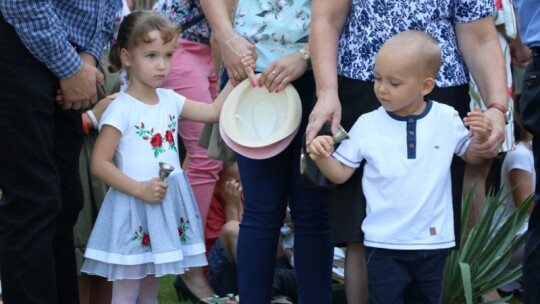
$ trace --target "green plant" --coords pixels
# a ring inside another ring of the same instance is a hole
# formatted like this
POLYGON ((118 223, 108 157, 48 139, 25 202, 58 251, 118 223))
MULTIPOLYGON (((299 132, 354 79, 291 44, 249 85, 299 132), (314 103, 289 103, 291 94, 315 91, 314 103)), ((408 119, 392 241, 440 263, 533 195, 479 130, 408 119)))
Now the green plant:
MULTIPOLYGON (((516 236, 527 217, 527 211, 532 203, 532 198, 528 199, 515 210, 506 221, 500 219, 494 223, 495 210, 503 206, 508 206, 511 193, 503 195, 501 191, 488 194, 482 208, 480 215, 471 229, 467 232, 466 225, 473 200, 474 188, 463 201, 461 220, 461 249, 452 251, 447 259, 443 291, 442 303, 465 303, 470 304, 483 302, 482 296, 522 276, 522 265, 517 266, 512 269, 506 269, 514 253, 524 244, 525 235, 516 236)), ((510 297, 501 300, 507 301, 510 297)))

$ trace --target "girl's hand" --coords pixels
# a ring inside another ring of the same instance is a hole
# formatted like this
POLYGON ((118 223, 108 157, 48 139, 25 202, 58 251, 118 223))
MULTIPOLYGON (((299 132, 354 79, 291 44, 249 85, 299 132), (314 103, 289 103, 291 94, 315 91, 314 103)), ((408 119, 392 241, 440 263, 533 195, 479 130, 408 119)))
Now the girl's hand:
POLYGON ((224 41, 220 41, 220 45, 221 57, 227 69, 230 82, 235 86, 242 81, 247 78, 247 75, 242 62, 242 57, 247 54, 251 54, 256 61, 257 57, 257 54, 255 46, 244 38, 239 35, 236 35, 224 41))
POLYGON ((279 93, 281 91, 290 83, 303 75, 307 69, 308 65, 299 52, 294 52, 294 53, 276 60, 266 67, 258 81, 259 86, 264 86, 271 92, 279 93))
POLYGON ((139 198, 148 203, 153 204, 160 204, 163 199, 166 193, 168 185, 165 181, 162 181, 159 177, 155 177, 148 182, 143 184, 141 189, 139 198))
POLYGON ((256 58, 253 56, 251 52, 246 53, 242 58, 242 63, 244 67, 244 70, 249 79, 251 84, 254 88, 258 86, 257 79, 255 75, 254 70, 256 66, 255 61, 256 63, 256 58))
POLYGON ((310 156, 314 161, 320 158, 329 157, 334 150, 334 143, 335 145, 334 139, 330 136, 325 135, 323 136, 318 136, 312 141, 308 147, 308 151, 310 156))

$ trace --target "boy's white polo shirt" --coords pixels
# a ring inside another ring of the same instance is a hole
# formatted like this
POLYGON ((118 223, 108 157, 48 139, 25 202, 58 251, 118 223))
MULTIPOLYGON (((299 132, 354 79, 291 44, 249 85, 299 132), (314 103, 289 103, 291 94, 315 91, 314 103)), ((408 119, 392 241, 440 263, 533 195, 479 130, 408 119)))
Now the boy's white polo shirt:
POLYGON ((366 160, 362 179, 363 189, 367 202, 367 215, 363 222, 364 244, 371 247, 406 250, 421 249, 441 249, 455 246, 450 169, 451 162, 454 154, 461 156, 465 151, 471 139, 457 112, 451 107, 440 103, 429 101, 423 114, 400 117, 385 111, 383 107, 361 116, 349 132, 350 139, 343 142, 333 154, 336 159, 350 167, 357 168, 362 160, 366 160))

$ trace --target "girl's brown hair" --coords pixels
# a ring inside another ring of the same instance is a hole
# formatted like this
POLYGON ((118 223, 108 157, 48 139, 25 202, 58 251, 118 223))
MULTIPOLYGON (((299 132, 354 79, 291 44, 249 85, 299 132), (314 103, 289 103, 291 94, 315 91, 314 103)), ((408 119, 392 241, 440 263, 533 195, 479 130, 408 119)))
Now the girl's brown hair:
POLYGON ((119 28, 117 42, 113 45, 109 54, 109 63, 110 61, 109 71, 113 73, 120 71, 122 68, 122 63, 120 57, 120 50, 123 49, 129 50, 143 43, 148 43, 152 42, 148 35, 149 32, 156 30, 160 32, 161 36, 166 44, 177 37, 180 31, 180 27, 176 27, 164 16, 157 12, 145 10, 140 10, 133 12, 124 18, 119 28))

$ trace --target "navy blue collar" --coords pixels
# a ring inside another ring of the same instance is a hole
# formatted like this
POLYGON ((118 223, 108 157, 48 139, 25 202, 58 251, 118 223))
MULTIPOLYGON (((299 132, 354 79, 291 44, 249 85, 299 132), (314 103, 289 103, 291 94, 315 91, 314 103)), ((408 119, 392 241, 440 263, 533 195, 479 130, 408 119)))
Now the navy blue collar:
POLYGON ((428 114, 432 107, 433 102, 430 100, 424 99, 427 103, 426 107, 423 112, 417 115, 414 115, 400 116, 388 111, 386 111, 390 117, 396 120, 401 121, 407 121, 411 118, 415 120, 415 121, 420 119, 424 117, 428 114))

